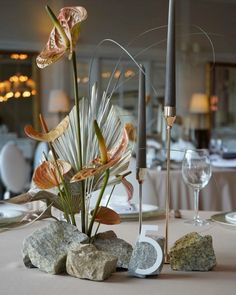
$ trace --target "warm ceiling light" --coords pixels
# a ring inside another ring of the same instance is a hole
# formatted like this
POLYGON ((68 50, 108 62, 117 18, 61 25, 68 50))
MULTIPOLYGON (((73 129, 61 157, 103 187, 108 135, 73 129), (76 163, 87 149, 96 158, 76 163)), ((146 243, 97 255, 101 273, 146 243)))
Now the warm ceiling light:
POLYGON ((13 59, 19 59, 19 54, 15 53, 14 53, 10 55, 10 58, 13 59))
POLYGON ((26 54, 19 54, 19 59, 23 60, 27 59, 28 55, 26 54))
POLYGON ((105 79, 110 77, 111 73, 109 72, 103 72, 102 74, 102 78, 106 78, 105 79))
POLYGON ((37 88, 36 87, 36 85, 35 81, 30 78, 29 78, 26 83, 27 86, 33 89, 37 88))
POLYGON ((129 70, 128 69, 125 73, 125 78, 133 77, 135 73, 133 72, 135 71, 129 70))
POLYGON ((6 93, 5 97, 7 98, 5 99, 8 99, 14 96, 14 94, 11 90, 10 92, 6 93))
MULTIPOLYGON (((18 73, 9 78, 8 80, 0 82, 0 94, 3 98, 4 96, 4 101, 6 101, 10 98, 15 97, 13 98, 18 98, 22 96, 26 98, 26 97, 30 97, 32 95, 36 95, 36 85, 35 81, 30 78, 26 75, 21 75, 18 73)), ((3 101, 1 98, 0 102, 3 101)))
POLYGON ((30 97, 31 96, 31 92, 29 91, 24 91, 22 95, 24 97, 30 97))
POLYGON ((14 96, 15 98, 19 98, 21 95, 22 94, 18 91, 16 92, 15 92, 14 96))
POLYGON ((14 75, 10 77, 9 80, 11 82, 18 82, 19 81, 19 77, 16 75, 14 75))
POLYGON ((19 53, 12 53, 10 56, 11 59, 16 59, 14 60, 18 59, 23 60, 27 59, 28 55, 23 53, 17 54, 19 53))
POLYGON ((28 77, 23 75, 20 75, 19 77, 19 81, 22 82, 24 82, 28 80, 28 77))
POLYGON ((114 75, 115 78, 119 78, 121 73, 121 71, 119 70, 117 70, 114 75))

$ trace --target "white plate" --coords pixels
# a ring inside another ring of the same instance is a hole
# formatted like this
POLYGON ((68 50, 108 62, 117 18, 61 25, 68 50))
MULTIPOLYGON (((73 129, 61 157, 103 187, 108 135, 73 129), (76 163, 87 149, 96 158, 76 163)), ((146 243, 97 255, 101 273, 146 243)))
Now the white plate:
POLYGON ((229 212, 231 213, 227 213, 225 216, 225 219, 229 222, 235 224, 236 224, 236 212, 229 212))
POLYGON ((236 168, 236 159, 232 159, 228 160, 227 159, 223 159, 217 155, 216 157, 215 155, 211 157, 211 162, 212 166, 219 168, 236 168))
POLYGON ((20 205, 12 204, 1 202, 0 205, 0 224, 5 224, 18 222, 19 221, 25 216, 27 209, 25 206, 20 205))
MULTIPOLYGON (((107 206, 116 212, 120 215, 121 220, 138 220, 139 216, 139 205, 134 203, 128 204, 127 202, 125 203, 119 203, 121 204, 115 203, 111 203, 107 206)), ((155 218, 156 217, 161 217, 164 215, 165 211, 158 208, 160 207, 148 204, 143 204, 142 207, 142 215, 143 219, 155 218)), ((104 206, 106 205, 106 201, 105 203, 103 199, 100 205, 104 206)), ((90 210, 94 210, 94 204, 91 205, 90 210)))
POLYGON ((226 213, 222 213, 216 214, 212 216, 211 217, 212 220, 224 226, 229 229, 235 229, 236 231, 236 223, 232 223, 227 221, 226 219, 226 215, 232 212, 228 212, 226 213))

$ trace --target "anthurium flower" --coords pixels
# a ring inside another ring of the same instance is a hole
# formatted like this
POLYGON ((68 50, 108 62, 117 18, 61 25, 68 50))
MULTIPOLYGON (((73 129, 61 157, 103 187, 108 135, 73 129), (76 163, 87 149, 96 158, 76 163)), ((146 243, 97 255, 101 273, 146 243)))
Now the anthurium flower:
MULTIPOLYGON (((103 224, 110 225, 119 224, 120 222, 120 217, 118 213, 117 213, 113 210, 107 207, 102 206, 100 207, 99 207, 95 217, 95 221, 100 223, 103 224)), ((94 209, 92 212, 91 210, 91 215, 93 215, 94 209)))
POLYGON ((61 177, 71 170, 71 165, 67 162, 60 160, 55 161, 43 161, 42 164, 37 167, 34 172, 33 177, 33 181, 37 186, 38 188, 43 189, 49 189, 59 185, 62 181, 61 177))
POLYGON ((87 18, 87 12, 85 8, 81 7, 66 7, 61 9, 57 19, 49 7, 47 5, 46 9, 53 22, 54 27, 50 34, 49 39, 45 47, 39 55, 36 60, 38 67, 43 68, 53 63, 62 57, 65 53, 69 53, 69 58, 71 58, 73 50, 77 42, 79 35, 80 27, 80 23, 87 18))
POLYGON ((69 125, 69 118, 67 115, 55 128, 50 131, 45 133, 39 132, 34 129, 32 125, 26 125, 24 128, 24 130, 27 136, 35 140, 48 142, 52 142, 62 135, 69 125))
POLYGON ((117 163, 121 158, 126 149, 128 142, 128 135, 125 129, 123 129, 121 138, 119 142, 114 148, 109 151, 107 151, 107 162, 103 163, 100 158, 97 158, 92 161, 89 167, 84 168, 74 175, 72 179, 71 178, 71 182, 77 182, 86 179, 86 178, 105 171, 117 163))

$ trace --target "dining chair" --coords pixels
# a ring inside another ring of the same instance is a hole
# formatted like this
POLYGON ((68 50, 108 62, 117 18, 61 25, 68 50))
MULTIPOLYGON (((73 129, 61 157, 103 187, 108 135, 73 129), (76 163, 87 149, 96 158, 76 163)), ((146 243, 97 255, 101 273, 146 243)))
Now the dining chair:
POLYGON ((0 156, 0 169, 1 179, 3 184, 6 188, 3 198, 6 199, 10 198, 11 194, 19 194, 25 191, 29 188, 31 168, 30 170, 30 164, 26 160, 23 155, 21 151, 13 141, 9 141, 9 142, 5 144, 1 151, 0 156))
POLYGON ((48 144, 45 142, 39 142, 36 147, 34 154, 33 168, 35 169, 41 162, 45 157, 43 156, 48 154, 49 150, 48 144))

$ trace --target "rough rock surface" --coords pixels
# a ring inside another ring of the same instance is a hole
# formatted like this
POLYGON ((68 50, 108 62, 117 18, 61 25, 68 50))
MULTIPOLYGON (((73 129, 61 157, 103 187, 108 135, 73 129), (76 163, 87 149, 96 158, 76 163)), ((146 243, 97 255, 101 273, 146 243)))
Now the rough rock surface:
POLYGON ((60 273, 65 272, 66 268, 66 257, 69 250, 77 245, 82 242, 85 242, 89 239, 86 235, 78 231, 77 227, 74 226, 65 222, 54 221, 49 223, 46 227, 39 229, 25 239, 23 243, 23 258, 24 264, 28 267, 37 267, 41 270, 52 274, 56 274, 60 273))
POLYGON ((66 267, 67 273, 75 277, 83 279, 87 279, 97 281, 101 281, 107 279, 112 273, 116 271, 117 257, 106 252, 97 250, 96 247, 90 244, 84 245, 79 245, 75 248, 69 251, 67 256, 66 267))
MULTIPOLYGON (((141 242, 141 243, 137 241, 133 250, 128 269, 130 275, 140 277, 145 277, 148 275, 141 275, 136 273, 137 268, 143 269, 147 269, 151 267, 155 263, 157 256, 157 255, 156 251, 152 245, 146 242, 141 242)), ((159 236, 147 235, 149 237, 155 240, 160 246, 163 253, 164 243, 164 238, 159 236)), ((154 272, 149 274, 150 275, 158 275, 161 271, 163 266, 164 258, 164 254, 163 257, 162 262, 158 269, 154 272)))
POLYGON ((117 264, 117 268, 121 268, 128 269, 129 263, 132 253, 133 249, 131 245, 125 241, 121 239, 117 238, 116 234, 112 231, 108 231, 106 232, 97 234, 96 236, 93 244, 95 245, 98 250, 101 250, 116 256, 118 259, 117 264))
POLYGON ((174 245, 170 250, 170 265, 173 270, 190 271, 207 271, 212 269, 216 264, 216 259, 212 243, 212 238, 210 235, 202 236, 195 232, 192 232, 182 237, 176 241, 174 245))

